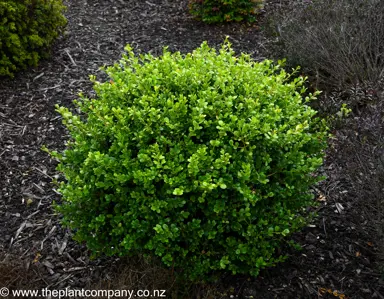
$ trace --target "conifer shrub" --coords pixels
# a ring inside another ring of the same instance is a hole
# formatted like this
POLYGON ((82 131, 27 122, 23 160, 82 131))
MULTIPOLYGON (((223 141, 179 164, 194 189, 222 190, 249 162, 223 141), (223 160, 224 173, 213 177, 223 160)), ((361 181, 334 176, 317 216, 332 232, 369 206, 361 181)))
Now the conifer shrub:
POLYGON ((256 16, 259 11, 263 6, 264 0, 189 0, 189 7, 190 13, 200 19, 204 22, 209 23, 214 23, 236 21, 247 21, 252 22, 256 21, 256 16))
POLYGON ((0 0, 0 76, 8 76, 12 77, 16 71, 24 69, 29 66, 36 66, 39 60, 48 56, 50 47, 54 41, 62 31, 66 24, 66 19, 62 13, 65 7, 60 0, 0 0))
POLYGON ((65 107, 57 107, 71 136, 64 152, 50 152, 59 162, 58 169, 67 179, 59 184, 63 202, 56 207, 63 216, 63 223, 73 229, 76 240, 83 242, 96 254, 119 255, 141 255, 160 258, 164 264, 191 280, 207 279, 212 271, 222 270, 256 276, 262 268, 274 265, 285 258, 275 252, 292 232, 299 230, 308 218, 304 208, 312 204, 312 195, 308 188, 321 179, 313 173, 321 165, 327 132, 322 121, 315 117, 316 112, 305 103, 316 95, 304 96, 303 77, 293 78, 283 70, 279 64, 274 65, 271 61, 255 62, 246 54, 236 57, 227 41, 218 52, 204 43, 190 54, 170 53, 166 48, 162 56, 155 58, 149 54, 136 56, 128 45, 120 62, 107 69, 110 80, 101 84, 93 77, 96 98, 90 99, 83 96, 75 102, 82 114, 78 116, 65 107))

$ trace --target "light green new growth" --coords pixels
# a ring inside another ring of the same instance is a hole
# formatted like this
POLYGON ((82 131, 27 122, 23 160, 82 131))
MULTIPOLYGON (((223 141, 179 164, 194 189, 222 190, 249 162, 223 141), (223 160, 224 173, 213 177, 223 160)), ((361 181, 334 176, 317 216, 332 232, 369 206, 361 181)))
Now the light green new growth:
POLYGON ((315 117, 316 112, 305 104, 314 96, 303 97, 305 91, 303 78, 290 76, 279 65, 267 60, 258 64, 245 54, 236 57, 227 41, 218 52, 204 43, 190 54, 171 53, 165 49, 162 56, 154 57, 149 54, 136 56, 128 45, 120 62, 106 70, 111 79, 103 84, 94 80, 97 96, 94 100, 83 97, 76 103, 85 116, 76 116, 65 107, 57 107, 71 135, 67 148, 61 153, 51 153, 61 161, 58 168, 67 178, 59 187, 64 201, 57 207, 64 217, 64 223, 73 229, 77 240, 84 241, 95 254, 122 255, 134 255, 141 254, 159 257, 163 262, 191 280, 208 279, 213 271, 220 270, 257 276, 260 270, 284 260, 276 251, 292 232, 299 230, 309 220, 304 208, 313 203, 309 187, 320 179, 314 173, 321 164, 327 133, 323 123, 315 117))

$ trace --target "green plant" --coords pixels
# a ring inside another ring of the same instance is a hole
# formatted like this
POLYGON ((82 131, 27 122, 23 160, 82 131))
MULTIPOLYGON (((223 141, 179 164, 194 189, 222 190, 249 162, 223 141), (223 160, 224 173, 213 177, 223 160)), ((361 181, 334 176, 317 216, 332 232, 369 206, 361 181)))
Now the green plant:
POLYGON ((66 20, 62 13, 65 8, 60 0, 0 0, 0 76, 8 76, 13 77, 14 73, 29 66, 36 66, 40 58, 44 58, 48 56, 49 48, 60 33, 66 24, 66 20))
POLYGON ((341 107, 339 112, 336 113, 338 114, 336 114, 339 119, 342 119, 348 117, 352 111, 350 108, 348 108, 347 104, 343 103, 341 107))
POLYGON ((264 0, 189 0, 189 5, 190 13, 203 21, 207 23, 229 22, 232 21, 243 21, 243 20, 251 22, 256 21, 256 15, 263 6, 264 0))
MULTIPOLYGON (((75 115, 64 107, 57 107, 72 137, 64 151, 50 153, 61 162, 57 168, 65 175, 66 181, 61 183, 62 204, 57 207, 64 217, 64 223, 74 230, 76 240, 85 242, 94 253, 158 256, 166 265, 172 266, 190 280, 205 279, 213 270, 226 270, 235 273, 247 273, 256 276, 262 268, 274 265, 285 258, 274 253, 286 237, 306 223, 305 207, 312 204, 312 195, 308 187, 321 179, 313 173, 321 165, 327 132, 323 122, 313 116, 317 113, 303 102, 303 77, 294 78, 270 61, 255 62, 246 54, 236 58, 227 41, 218 53, 205 43, 190 54, 171 53, 166 50, 158 59, 148 54, 137 57, 128 45, 120 63, 106 69, 111 81, 100 83, 93 78, 97 99, 80 98, 76 103, 84 115, 75 115)), ((310 95, 304 99, 308 101, 315 96, 310 95)))

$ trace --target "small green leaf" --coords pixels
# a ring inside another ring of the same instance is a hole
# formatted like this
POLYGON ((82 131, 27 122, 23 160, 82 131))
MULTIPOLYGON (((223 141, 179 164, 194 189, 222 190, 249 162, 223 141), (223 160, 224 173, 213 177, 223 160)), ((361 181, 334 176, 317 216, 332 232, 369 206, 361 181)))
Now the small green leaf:
POLYGON ((282 235, 285 236, 289 234, 290 233, 289 229, 285 229, 282 231, 282 235))
POLYGON ((227 185, 223 183, 219 183, 221 184, 219 185, 221 189, 226 189, 227 187, 227 185))
POLYGON ((183 195, 184 192, 183 189, 179 188, 175 188, 173 192, 173 195, 177 195, 178 196, 183 195))

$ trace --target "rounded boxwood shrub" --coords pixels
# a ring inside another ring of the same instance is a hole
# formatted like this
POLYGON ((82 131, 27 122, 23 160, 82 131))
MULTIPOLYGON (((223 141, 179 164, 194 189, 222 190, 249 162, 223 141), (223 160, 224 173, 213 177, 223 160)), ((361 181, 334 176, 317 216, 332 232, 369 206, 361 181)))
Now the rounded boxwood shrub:
POLYGON ((40 58, 46 58, 49 52, 49 48, 65 26, 67 21, 63 14, 65 6, 62 4, 62 0, 0 0, 0 76, 8 76, 12 77, 16 71, 23 69, 29 66, 36 66, 40 58))
POLYGON ((103 83, 95 81, 96 99, 89 99, 82 96, 76 103, 83 113, 77 116, 64 107, 57 107, 72 137, 63 153, 51 152, 60 162, 58 168, 66 177, 60 188, 63 200, 58 209, 63 215, 64 223, 73 229, 77 240, 84 241, 94 253, 157 256, 167 265, 173 267, 192 280, 207 278, 211 271, 218 270, 257 275, 260 269, 284 260, 275 252, 288 235, 302 227, 307 219, 304 208, 312 203, 312 195, 308 187, 320 179, 313 173, 321 165, 327 132, 324 124, 313 116, 317 113, 304 103, 312 97, 303 98, 303 78, 293 78, 270 61, 255 62, 247 55, 235 56, 227 42, 218 53, 205 43, 190 54, 171 53, 166 50, 158 59, 148 54, 137 57, 128 45, 120 63, 106 69, 111 81, 103 83))
POLYGON ((252 22, 256 21, 256 16, 259 11, 263 6, 265 0, 189 0, 189 7, 190 13, 200 19, 204 22, 209 23, 214 23, 236 21, 247 21, 252 22))

